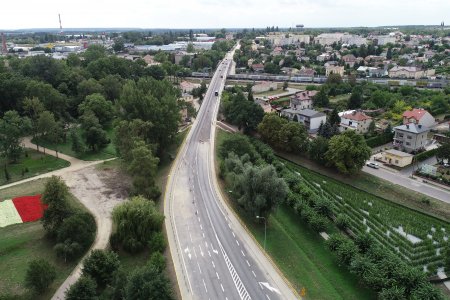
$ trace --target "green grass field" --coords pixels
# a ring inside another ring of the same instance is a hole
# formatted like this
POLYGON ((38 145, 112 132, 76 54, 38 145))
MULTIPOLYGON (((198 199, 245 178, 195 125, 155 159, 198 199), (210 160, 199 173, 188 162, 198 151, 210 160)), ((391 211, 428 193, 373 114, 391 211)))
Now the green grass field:
MULTIPOLYGON (((345 269, 340 267, 331 252, 325 248, 323 239, 317 234, 312 232, 306 225, 301 222, 297 216, 284 207, 280 207, 268 220, 267 239, 266 250, 286 277, 293 285, 298 292, 302 287, 306 287, 306 299, 375 299, 375 294, 359 285, 356 278, 345 269)), ((264 226, 257 224, 250 220, 248 216, 229 201, 238 213, 250 231, 262 246, 264 241, 264 226)), ((216 148, 231 134, 218 129, 217 133, 216 148)), ((223 180, 220 185, 224 188, 223 180)), ((335 229, 330 228, 330 233, 335 229)))
MULTIPOLYGON (((40 221, 12 225, 0 229, 0 299, 50 299, 53 294, 56 290, 69 275, 77 263, 77 261, 65 263, 61 259, 57 258, 51 242, 45 238, 45 232, 40 221), (41 258, 48 260, 51 264, 55 266, 57 277, 46 293, 39 296, 32 295, 24 286, 24 280, 28 264, 32 260, 41 258)), ((38 194, 43 192, 46 179, 42 179, 0 190, 0 199, 9 199, 17 196, 38 194)), ((71 194, 70 203, 74 208, 85 210, 84 206, 74 197, 71 194)))
MULTIPOLYGON (((62 159, 57 158, 50 155, 45 155, 32 149, 25 149, 20 159, 17 163, 12 164, 10 163, 7 168, 11 179, 7 182, 4 170, 3 169, 0 175, 0 185, 2 185, 10 183, 49 172, 69 166, 70 164, 69 162, 62 159), (28 168, 28 172, 22 172, 28 168)), ((4 161, 0 160, 0 165, 4 167, 4 161)))
MULTIPOLYGON (((82 154, 78 154, 74 152, 71 148, 71 143, 69 138, 67 141, 57 145, 58 151, 67 155, 78 158, 82 160, 91 161, 108 159, 111 158, 116 157, 116 151, 113 142, 112 142, 114 134, 113 129, 111 128, 106 130, 108 137, 111 141, 107 146, 99 151, 95 152, 89 151, 82 154)), ((38 145, 54 150, 56 149, 56 145, 54 144, 42 141, 38 141, 38 145)), ((36 139, 33 139, 33 142, 36 143, 36 139)), ((78 128, 79 132, 82 129, 78 128)))

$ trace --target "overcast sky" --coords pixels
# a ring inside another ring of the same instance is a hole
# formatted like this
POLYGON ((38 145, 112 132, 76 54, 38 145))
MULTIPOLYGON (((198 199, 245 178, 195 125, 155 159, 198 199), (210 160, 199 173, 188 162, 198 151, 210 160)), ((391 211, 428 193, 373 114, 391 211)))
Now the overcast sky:
POLYGON ((450 0, 286 0, 124 0, 58 0, 34 0, 6 1, 1 3, 0 29, 45 28, 59 28, 58 13, 61 14, 63 28, 111 27, 164 28, 229 28, 278 26, 283 27, 293 27, 297 24, 303 24, 307 27, 375 26, 387 25, 438 24, 442 21, 450 24, 450 0))

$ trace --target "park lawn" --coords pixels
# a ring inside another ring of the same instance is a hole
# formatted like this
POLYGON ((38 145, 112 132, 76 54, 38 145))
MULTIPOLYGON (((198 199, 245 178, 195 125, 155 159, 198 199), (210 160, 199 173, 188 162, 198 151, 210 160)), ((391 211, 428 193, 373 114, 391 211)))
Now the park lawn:
POLYGON ((351 94, 351 93, 347 94, 338 95, 334 97, 330 97, 329 100, 332 103, 337 103, 341 101, 346 101, 350 98, 351 94))
MULTIPOLYGON (((53 249, 54 243, 46 239, 44 229, 40 221, 11 225, 0 229, 0 299, 49 299, 72 271, 78 262, 76 261, 66 263, 57 257, 53 249), (56 279, 45 294, 38 296, 32 295, 24 286, 24 279, 29 262, 35 259, 47 259, 56 269, 56 279)), ((40 179, 5 189, 0 190, 0 199, 10 199, 18 196, 39 194, 43 192, 47 179, 40 179)), ((74 208, 86 211, 84 207, 74 196, 70 194, 69 201, 74 208)))
MULTIPOLYGON (((325 246, 322 238, 311 230, 296 216, 285 207, 281 207, 273 213, 268 221, 266 248, 269 255, 298 292, 304 287, 306 288, 306 299, 375 299, 374 293, 358 284, 357 279, 344 268, 340 267, 332 254, 325 246)), ((262 247, 264 240, 264 226, 250 221, 248 216, 229 199, 227 199, 229 204, 233 207, 247 227, 262 247)), ((217 130, 216 139, 216 161, 218 161, 217 148, 230 134, 222 130, 217 130)), ((219 183, 223 191, 225 190, 224 182, 219 179, 219 183)), ((334 228, 330 226, 328 233, 336 232, 334 228)))
MULTIPOLYGON (((266 245, 267 251, 274 261, 293 285, 298 292, 304 287, 306 288, 306 299, 376 299, 375 293, 359 285, 357 278, 353 275, 344 267, 339 266, 338 262, 332 254, 326 247, 323 238, 314 232, 293 213, 291 209, 282 206, 270 216, 268 223, 266 245)), ((247 226, 258 241, 262 245, 264 241, 264 226, 250 222, 246 222, 247 226)), ((336 231, 331 225, 327 232, 332 233, 336 231)))
MULTIPOLYGON (((35 139, 33 139, 33 143, 38 143, 39 145, 49 149, 55 150, 57 148, 59 152, 74 157, 78 158, 82 160, 89 161, 102 160, 116 157, 116 150, 114 145, 113 140, 114 135, 113 128, 108 128, 110 129, 106 129, 107 136, 111 142, 104 148, 96 152, 88 151, 84 153, 80 154, 75 153, 71 148, 72 148, 71 142, 69 138, 67 138, 66 142, 63 142, 57 145, 43 141, 38 141, 35 139)), ((78 128, 79 134, 82 129, 78 128)))
MULTIPOLYGON (((17 163, 10 163, 7 168, 11 180, 7 181, 5 175, 5 171, 1 172, 0 181, 0 185, 2 185, 10 183, 56 170, 69 166, 71 164, 67 161, 50 155, 45 155, 32 149, 25 149, 21 157, 17 163), (23 170, 25 170, 28 169, 28 172, 25 172, 22 177, 23 170)), ((0 165, 4 166, 4 161, 0 159, 0 165)))

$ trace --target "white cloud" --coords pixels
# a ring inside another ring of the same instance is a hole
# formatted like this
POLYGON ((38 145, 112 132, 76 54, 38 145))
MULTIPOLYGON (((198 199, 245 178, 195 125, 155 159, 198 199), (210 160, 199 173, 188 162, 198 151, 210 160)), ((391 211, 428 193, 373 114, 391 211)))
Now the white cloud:
POLYGON ((57 13, 61 13, 63 27, 67 28, 92 27, 128 27, 151 28, 200 28, 261 27, 272 26, 289 27, 301 23, 308 27, 369 26, 419 24, 439 24, 442 20, 449 21, 450 1, 446 0, 430 0, 426 1, 412 0, 304 0, 162 0, 131 0, 127 1, 109 0, 87 0, 69 1, 44 0, 40 1, 24 0, 20 2, 6 1, 2 5, 2 9, 0 21, 0 28, 8 29, 27 28, 55 28, 59 26, 57 13))

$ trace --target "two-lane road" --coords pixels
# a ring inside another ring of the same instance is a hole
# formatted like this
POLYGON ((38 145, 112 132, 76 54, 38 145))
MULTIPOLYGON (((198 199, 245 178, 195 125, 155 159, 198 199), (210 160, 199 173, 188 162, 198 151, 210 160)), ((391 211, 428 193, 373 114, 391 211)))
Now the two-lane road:
POLYGON ((249 235, 243 228, 235 216, 223 202, 217 185, 214 164, 214 148, 215 126, 220 97, 232 59, 233 52, 230 52, 219 66, 212 79, 197 117, 171 171, 165 198, 166 225, 170 247, 179 285, 183 299, 296 299, 295 295, 249 235), (219 96, 214 95, 217 91, 219 96))

